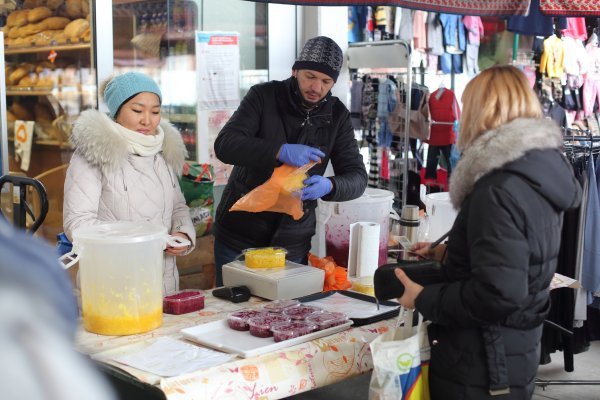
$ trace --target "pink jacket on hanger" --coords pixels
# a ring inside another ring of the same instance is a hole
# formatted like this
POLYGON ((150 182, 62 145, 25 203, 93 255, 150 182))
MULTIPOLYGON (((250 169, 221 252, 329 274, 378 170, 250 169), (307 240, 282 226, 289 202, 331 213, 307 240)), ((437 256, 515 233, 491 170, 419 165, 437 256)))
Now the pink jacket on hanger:
POLYGON ((482 21, 479 16, 463 16, 463 23, 468 32, 468 43, 474 45, 479 45, 481 38, 484 34, 484 29, 482 21))

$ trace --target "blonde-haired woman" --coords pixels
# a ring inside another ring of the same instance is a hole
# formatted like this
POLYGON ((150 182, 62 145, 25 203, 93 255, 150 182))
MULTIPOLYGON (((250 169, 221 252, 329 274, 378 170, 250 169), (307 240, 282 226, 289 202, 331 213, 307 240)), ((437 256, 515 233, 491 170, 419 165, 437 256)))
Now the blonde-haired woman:
POLYGON ((541 108, 525 77, 516 67, 500 66, 485 70, 468 84, 463 95, 463 112, 460 123, 459 148, 463 153, 450 182, 451 203, 459 210, 447 244, 431 249, 428 243, 417 243, 412 250, 442 261, 446 283, 424 286, 412 282, 399 268, 395 273, 407 289, 399 300, 404 306, 416 309, 432 322, 429 328, 429 339, 431 344, 430 387, 431 399, 528 399, 532 396, 539 359, 539 346, 543 323, 549 308, 549 285, 555 270, 560 244, 563 211, 579 205, 581 191, 569 165, 561 153, 562 133, 552 120, 542 119, 541 108))

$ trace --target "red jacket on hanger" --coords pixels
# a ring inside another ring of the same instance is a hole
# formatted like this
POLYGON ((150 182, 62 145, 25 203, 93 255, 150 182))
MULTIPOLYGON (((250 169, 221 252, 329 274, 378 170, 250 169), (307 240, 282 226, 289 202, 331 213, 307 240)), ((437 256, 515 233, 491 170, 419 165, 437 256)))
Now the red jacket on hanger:
POLYGON ((433 146, 444 146, 454 144, 456 140, 456 135, 453 129, 453 123, 460 118, 460 109, 457 101, 454 92, 445 88, 439 88, 430 95, 429 101, 429 105, 431 117, 431 132, 430 137, 427 143, 433 146), (435 123, 437 122, 444 122, 442 123, 435 123))

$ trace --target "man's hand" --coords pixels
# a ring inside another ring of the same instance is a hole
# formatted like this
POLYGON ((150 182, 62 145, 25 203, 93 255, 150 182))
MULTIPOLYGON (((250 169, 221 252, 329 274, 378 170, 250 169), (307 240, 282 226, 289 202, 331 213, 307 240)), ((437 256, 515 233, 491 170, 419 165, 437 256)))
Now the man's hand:
POLYGON ((277 156, 278 160, 285 164, 297 167, 300 167, 312 161, 319 162, 325 155, 320 149, 309 146, 300 144, 283 144, 277 156))
POLYGON ((319 175, 315 175, 310 177, 303 182, 306 186, 302 189, 302 200, 315 200, 324 196, 330 193, 333 188, 333 184, 331 180, 319 175))

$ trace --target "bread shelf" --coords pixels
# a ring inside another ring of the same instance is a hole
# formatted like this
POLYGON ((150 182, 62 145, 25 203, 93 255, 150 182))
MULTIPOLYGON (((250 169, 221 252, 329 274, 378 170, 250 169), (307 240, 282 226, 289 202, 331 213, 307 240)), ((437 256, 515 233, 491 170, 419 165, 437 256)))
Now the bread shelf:
POLYGON ((53 50, 57 52, 62 51, 91 50, 91 43, 80 43, 78 44, 51 45, 45 46, 35 46, 13 47, 5 47, 4 51, 5 55, 24 54, 41 53, 45 52, 49 52, 53 50))
POLYGON ((52 89, 40 89, 27 87, 21 90, 13 90, 7 89, 6 94, 6 96, 48 96, 53 94, 53 93, 52 89))
POLYGON ((25 86, 7 86, 6 91, 6 96, 50 96, 69 91, 74 91, 80 93, 83 91, 79 86, 73 85, 67 86, 47 87, 25 86))

